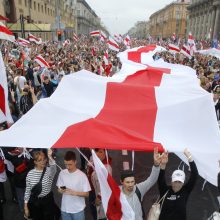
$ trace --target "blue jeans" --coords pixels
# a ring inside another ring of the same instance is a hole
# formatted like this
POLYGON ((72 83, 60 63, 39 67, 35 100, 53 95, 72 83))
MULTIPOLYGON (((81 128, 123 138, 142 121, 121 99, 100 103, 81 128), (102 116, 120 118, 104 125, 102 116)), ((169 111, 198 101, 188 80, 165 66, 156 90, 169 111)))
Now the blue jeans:
POLYGON ((61 213, 62 219, 63 220, 85 220, 84 209, 83 211, 76 213, 67 213, 62 211, 61 213))

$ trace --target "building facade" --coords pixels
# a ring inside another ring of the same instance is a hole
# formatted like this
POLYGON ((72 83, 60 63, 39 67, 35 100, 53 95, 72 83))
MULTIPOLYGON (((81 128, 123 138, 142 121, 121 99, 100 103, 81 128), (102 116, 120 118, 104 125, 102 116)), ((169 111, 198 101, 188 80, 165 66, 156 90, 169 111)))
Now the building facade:
POLYGON ((149 36, 149 22, 147 21, 140 21, 136 23, 134 27, 133 27, 128 31, 128 35, 133 38, 142 39, 146 38, 145 39, 149 36))
POLYGON ((216 38, 220 39, 220 0, 192 0, 191 4, 188 8, 189 12, 188 31, 191 31, 193 35, 197 39, 209 39, 216 38))
POLYGON ((10 21, 5 24, 17 35, 21 37, 23 32, 26 38, 29 31, 39 37, 41 37, 46 40, 57 40, 57 35, 58 31, 62 33, 62 39, 71 38, 73 35, 73 33, 80 34, 87 34, 91 31, 99 28, 101 21, 85 0, 0 0, 0 2, 3 7, 0 7, 0 14, 10 19, 10 21))
POLYGON ((23 35, 21 30, 25 30, 24 31, 26 37, 28 32, 33 32, 38 36, 42 37, 46 39, 52 39, 54 34, 53 32, 52 25, 55 21, 56 13, 56 6, 57 0, 3 0, 5 15, 10 21, 6 24, 11 30, 19 36, 23 35), (24 29, 21 27, 24 26, 24 29))
POLYGON ((78 34, 82 34, 87 35, 92 31, 99 29, 101 29, 101 20, 91 8, 85 0, 77 0, 77 30, 78 34))
POLYGON ((150 16, 150 35, 153 37, 159 37, 166 38, 171 37, 175 32, 177 36, 181 37, 185 37, 187 30, 187 20, 188 14, 187 7, 189 6, 190 2, 189 0, 180 0, 182 1, 177 1, 170 4, 166 6, 162 9, 156 12, 150 16))

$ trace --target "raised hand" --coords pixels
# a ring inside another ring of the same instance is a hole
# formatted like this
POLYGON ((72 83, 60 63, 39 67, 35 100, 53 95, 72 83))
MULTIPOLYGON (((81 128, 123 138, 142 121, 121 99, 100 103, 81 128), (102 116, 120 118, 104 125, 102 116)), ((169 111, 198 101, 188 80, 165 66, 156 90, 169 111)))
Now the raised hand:
POLYGON ((165 151, 161 156, 161 165, 166 165, 168 162, 168 151, 165 151))
POLYGON ((159 153, 158 152, 158 147, 155 147, 154 150, 154 164, 155 166, 159 166, 161 162, 161 157, 159 153))
POLYGON ((192 161, 192 156, 188 149, 186 148, 185 147, 184 153, 188 160, 191 161, 192 161))

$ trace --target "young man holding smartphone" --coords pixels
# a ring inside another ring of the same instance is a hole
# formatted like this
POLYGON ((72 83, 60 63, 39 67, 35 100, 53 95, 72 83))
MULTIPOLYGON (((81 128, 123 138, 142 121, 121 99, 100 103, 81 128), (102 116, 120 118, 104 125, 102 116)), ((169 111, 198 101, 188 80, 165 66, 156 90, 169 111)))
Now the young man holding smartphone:
POLYGON ((84 220, 85 218, 84 210, 85 208, 85 197, 88 197, 89 193, 90 189, 91 190, 89 182, 87 177, 81 170, 77 169, 76 164, 76 156, 74 152, 72 151, 67 151, 64 158, 64 162, 66 167, 66 169, 62 170, 59 174, 57 182, 58 191, 62 194, 61 210, 62 220, 69 220, 73 219, 80 220, 84 220))

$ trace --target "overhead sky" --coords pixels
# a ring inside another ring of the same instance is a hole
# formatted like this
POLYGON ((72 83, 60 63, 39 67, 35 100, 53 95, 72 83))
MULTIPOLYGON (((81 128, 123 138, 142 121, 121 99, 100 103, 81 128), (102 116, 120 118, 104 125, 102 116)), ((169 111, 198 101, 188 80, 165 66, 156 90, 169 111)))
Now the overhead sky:
POLYGON ((103 23, 111 34, 119 33, 123 34, 127 32, 130 28, 134 26, 137 21, 146 21, 149 19, 150 15, 174 1, 175 0, 85 0, 95 12, 101 19, 103 23))

